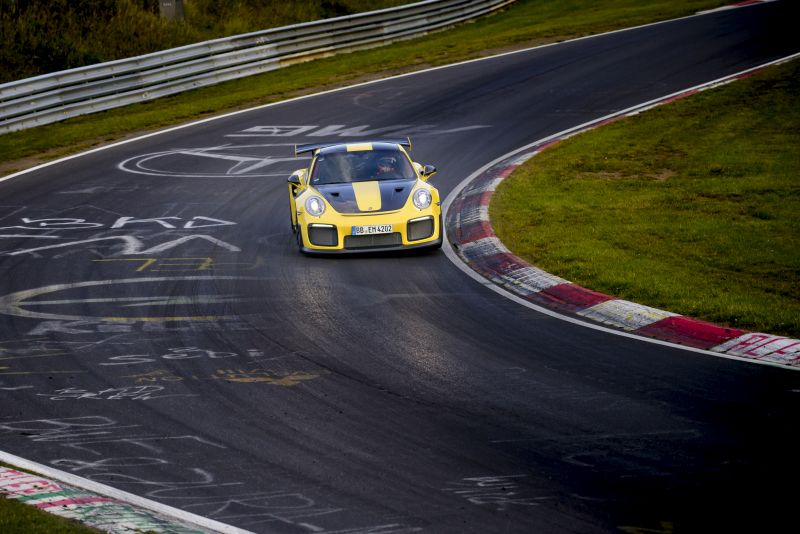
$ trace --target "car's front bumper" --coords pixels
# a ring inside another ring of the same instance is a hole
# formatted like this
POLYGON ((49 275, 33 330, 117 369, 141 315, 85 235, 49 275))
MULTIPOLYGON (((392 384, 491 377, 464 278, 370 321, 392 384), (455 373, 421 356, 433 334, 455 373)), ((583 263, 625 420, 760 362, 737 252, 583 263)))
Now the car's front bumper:
POLYGON ((377 252, 440 247, 442 243, 442 222, 441 213, 437 206, 435 211, 409 213, 405 210, 387 214, 354 217, 340 216, 335 219, 315 220, 304 217, 299 226, 302 238, 301 252, 308 253, 331 254, 377 252), (394 231, 390 234, 377 234, 366 236, 352 236, 352 227, 366 225, 392 225, 394 231), (432 226, 429 236, 426 230, 420 240, 419 228, 425 224, 432 226))
POLYGON ((352 249, 324 249, 318 248, 300 247, 300 251, 305 254, 322 255, 364 254, 369 253, 376 253, 393 252, 411 250, 415 250, 436 249, 442 246, 443 240, 441 236, 439 238, 419 244, 384 247, 375 247, 352 249))

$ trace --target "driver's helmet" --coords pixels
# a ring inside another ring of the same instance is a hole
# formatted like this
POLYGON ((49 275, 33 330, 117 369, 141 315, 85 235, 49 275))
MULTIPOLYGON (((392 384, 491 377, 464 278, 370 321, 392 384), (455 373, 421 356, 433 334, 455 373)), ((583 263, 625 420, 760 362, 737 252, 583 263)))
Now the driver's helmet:
POLYGON ((396 157, 392 156, 383 156, 378 159, 377 166, 377 170, 378 174, 381 174, 393 172, 395 170, 397 162, 396 157))

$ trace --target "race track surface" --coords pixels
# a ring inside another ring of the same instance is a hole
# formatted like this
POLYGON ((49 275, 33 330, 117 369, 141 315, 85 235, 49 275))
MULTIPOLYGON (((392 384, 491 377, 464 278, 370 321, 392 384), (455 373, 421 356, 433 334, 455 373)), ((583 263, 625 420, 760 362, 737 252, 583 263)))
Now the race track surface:
POLYGON ((593 118, 800 51, 797 3, 776 2, 684 19, 387 80, 224 117, 61 162, 0 183, 0 449, 254 532, 304 533, 313 532, 671 532, 766 530, 794 521, 792 489, 799 475, 795 458, 800 375, 787 370, 722 359, 598 332, 536 313, 489 291, 456 268, 442 252, 313 259, 298 254, 289 225, 286 176, 307 162, 293 158, 293 143, 411 135, 414 160, 441 169, 432 181, 446 196, 466 175, 508 151, 593 118))

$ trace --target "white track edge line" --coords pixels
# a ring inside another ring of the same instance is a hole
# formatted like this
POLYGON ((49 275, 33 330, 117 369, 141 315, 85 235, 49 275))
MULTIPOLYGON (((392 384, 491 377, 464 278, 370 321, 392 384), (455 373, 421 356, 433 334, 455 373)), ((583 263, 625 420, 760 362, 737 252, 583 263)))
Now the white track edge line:
POLYGON ((57 481, 124 502, 196 527, 224 534, 253 534, 252 532, 207 518, 173 507, 81 477, 2 451, 0 451, 0 461, 57 481))
MULTIPOLYGON (((620 336, 687 351, 713 356, 719 358, 734 360, 800 372, 800 367, 793 367, 774 362, 760 360, 706 350, 652 338, 610 328, 561 314, 528 301, 483 277, 466 264, 455 252, 445 232, 442 249, 447 257, 455 266, 486 287, 507 298, 524 306, 554 318, 592 329, 620 336)), ((484 165, 459 183, 448 195, 442 207, 444 221, 453 201, 468 184, 493 166, 533 147, 553 140, 567 137, 591 126, 616 117, 622 117, 638 109, 668 100, 673 97, 695 90, 699 90, 727 81, 732 81, 739 77, 766 67, 783 63, 799 57, 800 53, 796 53, 720 78, 666 95, 575 126, 533 142, 509 152, 484 165)))
MULTIPOLYGON (((609 35, 640 29, 713 14, 713 13, 699 13, 610 31, 536 46, 458 62, 454 63, 387 77, 310 94, 222 114, 182 124, 106 145, 53 160, 0 178, 0 183, 22 175, 66 161, 155 136, 172 132, 240 114, 295 102, 315 97, 379 83, 389 80, 394 80, 482 61, 491 60, 499 58, 579 41, 597 38, 609 35)), ((733 6, 732 9, 741 9, 760 4, 753 4, 744 6, 733 6)))

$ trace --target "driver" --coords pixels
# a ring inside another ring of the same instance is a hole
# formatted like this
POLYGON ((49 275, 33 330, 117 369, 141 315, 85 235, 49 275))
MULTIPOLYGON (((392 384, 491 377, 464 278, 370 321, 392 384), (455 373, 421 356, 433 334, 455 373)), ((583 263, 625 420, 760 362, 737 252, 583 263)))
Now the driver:
POLYGON ((385 156, 378 159, 376 172, 375 173, 375 179, 385 179, 393 177, 396 173, 396 158, 391 156, 385 156))

